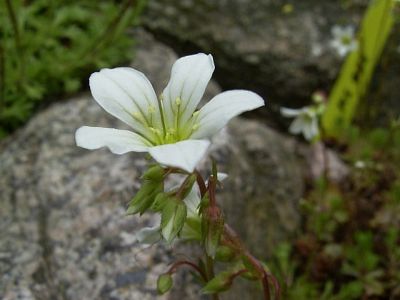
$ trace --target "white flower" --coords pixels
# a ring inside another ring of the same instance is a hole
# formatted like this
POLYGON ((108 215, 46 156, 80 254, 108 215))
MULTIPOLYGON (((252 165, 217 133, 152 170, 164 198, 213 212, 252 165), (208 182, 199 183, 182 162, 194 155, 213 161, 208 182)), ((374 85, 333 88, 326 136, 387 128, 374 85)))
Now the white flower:
POLYGON ((302 133, 306 140, 311 141, 319 135, 318 120, 318 114, 316 109, 312 106, 308 106, 300 109, 291 109, 282 107, 280 111, 283 116, 288 117, 295 117, 294 121, 291 124, 289 128, 289 132, 293 134, 297 134, 302 133))
POLYGON ((355 37, 355 30, 353 26, 349 25, 345 27, 340 27, 342 26, 334 25, 331 30, 333 37, 330 44, 337 52, 340 57, 344 57, 345 56, 349 53, 357 49, 358 45, 358 43, 355 37))
POLYGON ((144 74, 132 68, 103 69, 99 72, 93 73, 90 77, 90 88, 94 98, 102 108, 131 127, 132 131, 95 127, 84 126, 78 129, 75 136, 77 145, 90 150, 107 146, 114 154, 123 154, 129 152, 147 152, 159 163, 166 166, 175 167, 191 172, 205 153, 210 143, 208 139, 226 125, 230 119, 246 111, 254 109, 264 105, 263 99, 253 92, 242 90, 233 90, 224 92, 216 96, 197 112, 196 107, 200 101, 215 68, 212 56, 200 53, 178 59, 173 65, 170 79, 160 98, 157 97, 151 84, 144 74))
POLYGON ((357 160, 354 165, 356 168, 360 169, 364 169, 366 167, 366 163, 364 161, 358 160, 357 160))

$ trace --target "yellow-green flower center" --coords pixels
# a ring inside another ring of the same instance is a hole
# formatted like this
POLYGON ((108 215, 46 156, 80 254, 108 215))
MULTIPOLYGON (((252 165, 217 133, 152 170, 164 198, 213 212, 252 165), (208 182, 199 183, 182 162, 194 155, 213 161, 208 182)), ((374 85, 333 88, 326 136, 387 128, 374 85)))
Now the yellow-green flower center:
POLYGON ((147 129, 145 137, 151 145, 158 145, 174 143, 188 139, 192 134, 195 131, 199 128, 199 124, 197 122, 199 112, 196 110, 188 120, 182 123, 182 117, 184 110, 182 99, 178 97, 172 102, 173 120, 168 120, 168 122, 164 112, 163 101, 162 94, 158 101, 158 107, 154 107, 154 105, 148 105, 146 113, 135 112, 132 114, 133 118, 147 129), (161 123, 156 121, 158 116, 159 113, 161 123))

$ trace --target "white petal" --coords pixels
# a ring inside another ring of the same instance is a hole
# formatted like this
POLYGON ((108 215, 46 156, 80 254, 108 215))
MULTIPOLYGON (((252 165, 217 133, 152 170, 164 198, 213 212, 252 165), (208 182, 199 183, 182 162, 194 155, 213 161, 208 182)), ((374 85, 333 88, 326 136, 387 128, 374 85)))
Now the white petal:
POLYGON ((301 116, 300 116, 295 119, 294 119, 289 128, 289 132, 293 134, 297 134, 303 131, 303 129, 305 125, 305 119, 301 116))
POLYGON ((306 124, 303 128, 303 133, 304 137, 306 140, 311 141, 313 138, 313 134, 312 123, 310 123, 306 124))
POLYGON ((313 138, 319 135, 318 121, 317 118, 313 118, 311 123, 310 126, 310 133, 311 139, 309 140, 315 139, 313 138))
POLYGON ((302 111, 301 109, 293 109, 282 107, 280 109, 280 113, 285 117, 294 117, 299 115, 302 111))
POLYGON ((215 68, 212 55, 207 55, 203 53, 187 56, 178 59, 173 65, 169 82, 163 92, 164 109, 168 126, 172 127, 174 123, 174 111, 176 111, 176 100, 178 97, 182 101, 180 109, 180 113, 184 112, 181 117, 181 122, 186 122, 190 117, 196 108, 202 97, 209 81, 215 68))
POLYGON ((185 203, 187 207, 187 216, 190 217, 194 216, 198 216, 198 210, 201 199, 199 187, 198 186, 196 182, 193 186, 192 190, 189 193, 184 200, 185 203))
POLYGON ((263 99, 258 95, 252 92, 244 90, 232 90, 221 93, 212 99, 199 111, 198 120, 198 124, 199 128, 192 134, 191 138, 203 138, 212 136, 225 126, 232 118, 246 111, 252 110, 265 105, 263 99))
POLYGON ((173 144, 168 144, 152 147, 149 150, 150 155, 159 163, 166 166, 174 167, 179 168, 186 171, 190 173, 193 172, 196 166, 206 152, 206 151, 210 144, 209 140, 186 140, 173 144))
POLYGON ((155 226, 153 227, 146 227, 139 230, 136 235, 136 240, 137 238, 138 242, 142 244, 149 245, 153 244, 161 240, 160 226, 155 226))
POLYGON ((352 38, 354 37, 355 29, 352 25, 349 25, 345 27, 342 30, 342 35, 345 36, 349 36, 347 37, 352 38))
POLYGON ((343 34, 343 29, 342 27, 338 25, 334 25, 331 30, 332 35, 336 38, 338 38, 342 36, 343 34))
POLYGON ((139 135, 130 131, 114 129, 110 128, 94 127, 83 126, 76 131, 75 136, 77 146, 87 149, 91 150, 96 149, 103 147, 108 147, 110 151, 116 154, 123 154, 129 152, 145 152, 148 150, 148 146, 146 144, 146 140, 139 135))
POLYGON ((114 69, 103 69, 99 72, 96 72, 91 75, 89 81, 91 91, 94 98, 106 111, 124 122, 140 133, 145 134, 148 132, 146 128, 149 126, 156 127, 160 122, 160 114, 158 108, 158 102, 153 87, 144 74, 131 68, 116 68, 114 69), (140 114, 144 121, 148 122, 147 126, 142 126, 144 125, 132 116, 140 114), (149 110, 151 106, 156 111, 153 113, 152 120, 154 124, 150 124, 149 110))
POLYGON ((218 172, 217 175, 218 181, 222 182, 223 181, 228 177, 228 174, 222 172, 218 172))

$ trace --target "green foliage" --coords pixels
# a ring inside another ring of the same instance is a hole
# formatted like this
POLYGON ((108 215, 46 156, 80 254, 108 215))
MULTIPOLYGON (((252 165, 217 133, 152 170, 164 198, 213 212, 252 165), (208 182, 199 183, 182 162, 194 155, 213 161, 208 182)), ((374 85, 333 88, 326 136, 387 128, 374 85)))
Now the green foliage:
POLYGON ((330 94, 327 108, 323 117, 322 121, 326 134, 337 137, 345 129, 349 126, 354 115, 358 103, 366 93, 372 74, 380 56, 394 22, 393 14, 394 0, 375 0, 370 2, 370 5, 363 19, 358 38, 359 46, 357 50, 350 53, 345 62, 338 78, 330 94))
POLYGON ((87 85, 87 77, 94 70, 119 64, 126 61, 132 57, 131 51, 134 39, 126 34, 127 27, 136 24, 139 14, 145 5, 145 0, 133 1, 126 1, 121 4, 108 0, 93 1, 85 0, 52 1, 42 0, 29 1, 15 0, 0 1, 0 135, 4 135, 25 122, 32 113, 44 100, 49 101, 57 97, 75 92, 87 85))
POLYGON ((387 129, 377 128, 368 132, 364 132, 357 128, 351 127, 347 130, 345 138, 348 148, 343 154, 343 158, 355 167, 347 181, 339 185, 322 180, 315 182, 314 188, 302 202, 304 218, 304 231, 294 245, 282 244, 275 249, 274 258, 269 265, 273 274, 277 276, 282 286, 284 299, 304 300, 309 299, 341 300, 362 299, 396 299, 400 297, 400 171, 400 152, 398 148, 400 127, 393 121, 393 126, 387 129), (361 165, 355 163, 362 161, 361 165))

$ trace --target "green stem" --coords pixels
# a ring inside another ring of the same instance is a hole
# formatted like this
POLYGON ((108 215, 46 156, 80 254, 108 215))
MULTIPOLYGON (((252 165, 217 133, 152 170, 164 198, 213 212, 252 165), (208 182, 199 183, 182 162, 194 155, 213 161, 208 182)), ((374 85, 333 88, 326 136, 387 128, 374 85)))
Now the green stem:
POLYGON ((129 10, 130 6, 134 4, 135 0, 127 0, 122 4, 120 9, 117 15, 110 22, 106 28, 101 35, 99 35, 95 40, 94 38, 93 42, 90 47, 86 50, 82 56, 82 61, 88 56, 93 56, 96 52, 99 47, 107 44, 107 39, 109 39, 113 34, 122 20, 124 16, 129 10))
POLYGON ((19 51, 20 47, 20 36, 18 26, 17 18, 10 0, 6 0, 6 4, 8 12, 9 17, 11 22, 14 33, 15 45, 17 50, 19 51))
POLYGON ((24 79, 23 80, 24 74, 24 57, 21 45, 21 35, 20 35, 18 23, 15 11, 10 0, 5 0, 8 12, 8 15, 13 29, 15 46, 18 57, 19 58, 18 63, 19 80, 17 81, 17 85, 20 86, 24 79))
MULTIPOLYGON (((209 282, 215 276, 214 271, 214 261, 211 257, 206 254, 205 253, 206 259, 206 264, 207 276, 209 282)), ((215 300, 219 300, 219 296, 218 293, 214 293, 216 294, 212 294, 212 299, 215 300)))
POLYGON ((4 54, 4 50, 0 39, 0 115, 5 105, 5 71, 4 54))

